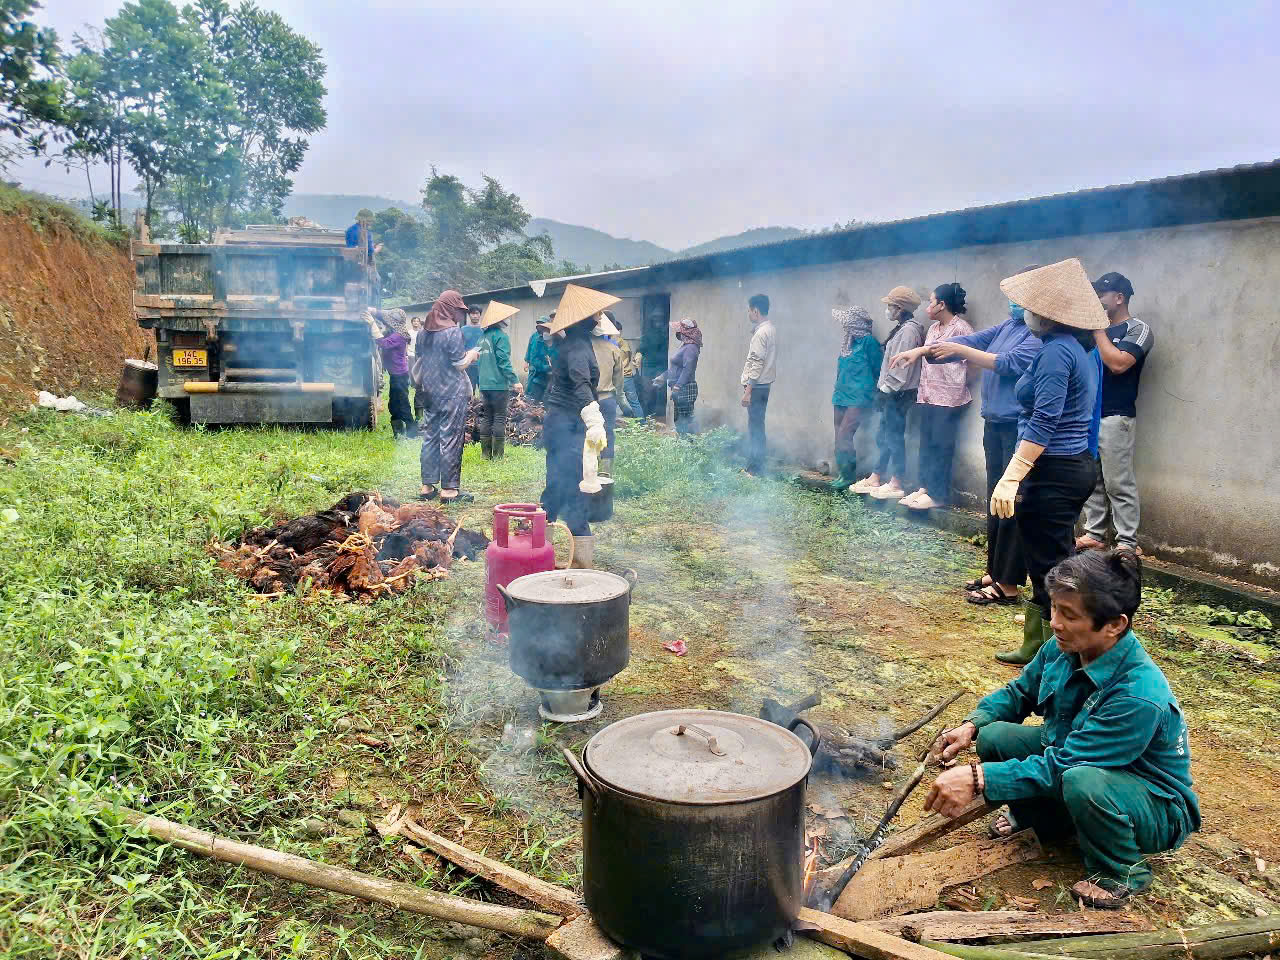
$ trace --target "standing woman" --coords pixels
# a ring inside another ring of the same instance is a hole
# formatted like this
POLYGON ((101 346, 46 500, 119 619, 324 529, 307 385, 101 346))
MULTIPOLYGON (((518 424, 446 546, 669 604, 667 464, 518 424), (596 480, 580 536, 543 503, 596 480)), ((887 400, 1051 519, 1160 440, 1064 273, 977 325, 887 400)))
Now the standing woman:
MULTIPOLYGON (((925 360, 920 369, 917 403, 921 413, 919 455, 920 486, 917 491, 902 498, 898 503, 914 510, 929 510, 949 502, 956 439, 960 419, 972 398, 967 381, 967 362, 963 360, 947 364, 932 364, 925 360)), ((931 347, 940 340, 974 333, 971 325, 964 319, 966 291, 957 283, 938 285, 930 299, 926 312, 932 321, 923 346, 899 355, 892 361, 896 367, 926 358, 931 347)))
MULTIPOLYGON (((1025 324, 1023 307, 1009 301, 1009 319, 976 333, 937 342, 928 350, 928 360, 935 364, 964 360, 983 371, 981 415, 984 421, 983 445, 985 456, 988 501, 1017 445, 1020 407, 1015 394, 1016 382, 1029 368, 1041 348, 1042 342, 1025 324)), ((1020 539, 1014 518, 1000 518, 989 511, 987 518, 987 562, 985 576, 965 585, 969 602, 979 605, 1016 603, 1027 574, 1020 539)))
POLYGON ((460 491, 461 462, 463 453, 466 413, 471 393, 471 383, 464 369, 477 360, 477 352, 466 350, 459 325, 466 317, 466 306, 459 292, 447 290, 436 300, 416 343, 415 378, 424 397, 425 416, 420 462, 422 484, 420 498, 429 500, 439 496, 443 503, 474 500, 472 495, 460 491))
POLYGON ((1074 258, 1002 279, 1000 288, 1010 300, 1025 309, 1025 325, 1044 342, 1041 349, 1014 388, 1020 407, 1018 446, 991 496, 990 511, 998 517, 1015 519, 1032 586, 1032 600, 1026 605, 1022 648, 995 655, 1000 662, 1021 666, 1029 663, 1052 633, 1046 576, 1051 569, 1074 552, 1074 524, 1096 481, 1096 465, 1088 446, 1099 382, 1096 361, 1087 353, 1094 344, 1092 331, 1107 328, 1108 320, 1080 261, 1074 258))
POLYGON ((606 446, 600 457, 598 474, 611 478, 615 447, 615 429, 618 412, 617 391, 623 387, 623 363, 621 350, 617 342, 619 332, 607 313, 602 313, 593 332, 592 346, 599 371, 596 394, 604 420, 606 436, 606 446))
POLYGON ((604 419, 595 393, 600 373, 591 341, 597 315, 605 308, 619 302, 619 298, 568 283, 549 329, 558 342, 545 397, 546 414, 543 424, 543 441, 546 452, 546 485, 540 501, 549 521, 563 519, 574 538, 574 566, 590 568, 593 561, 594 541, 587 517, 587 501, 582 491, 584 446, 589 442, 594 449, 602 450, 606 443, 604 419))
POLYGON ((832 309, 832 317, 842 329, 842 342, 838 359, 832 400, 834 413, 835 455, 838 474, 831 484, 832 491, 844 491, 856 482, 857 460, 855 438, 859 425, 868 415, 876 397, 878 378, 883 358, 883 349, 872 333, 872 316, 863 306, 838 306, 832 309))
POLYGON ((403 309, 383 310, 371 307, 365 314, 381 353, 383 364, 389 375, 390 387, 388 406, 394 437, 413 438, 417 436, 416 422, 409 399, 410 368, 408 354, 411 341, 410 320, 403 309))
POLYGON ((619 346, 622 352, 623 366, 623 388, 619 399, 623 414, 632 418, 643 418, 645 414, 640 398, 639 381, 641 355, 633 351, 630 342, 626 339, 622 322, 611 316, 612 320, 619 330, 619 346))
POLYGON ((510 340, 505 331, 509 318, 518 313, 520 309, 492 300, 486 308, 479 324, 483 333, 478 345, 477 380, 482 404, 476 420, 476 430, 484 459, 497 459, 504 457, 508 401, 511 393, 520 394, 523 388, 511 365, 510 340))
POLYGON ((687 316, 671 324, 674 335, 681 345, 670 359, 667 371, 653 381, 654 387, 660 389, 664 382, 670 386, 674 413, 674 424, 678 434, 691 435, 697 432, 694 410, 698 394, 698 385, 696 381, 696 370, 703 342, 702 332, 695 321, 687 316))
POLYGON ((906 466, 905 434, 908 411, 915 405, 920 373, 920 363, 895 367, 893 363, 898 354, 919 347, 926 335, 923 325, 913 317, 922 300, 910 287, 896 286, 883 299, 888 321, 893 325, 884 344, 882 366, 877 384, 876 407, 880 414, 877 435, 878 460, 874 472, 851 488, 854 493, 867 494, 877 499, 899 499, 903 497, 906 466))
MULTIPOLYGON (((412 316, 410 320, 410 341, 407 352, 411 383, 416 360, 416 346, 418 335, 423 328, 423 319, 418 316, 412 316)), ((412 409, 415 427, 415 432, 422 421, 423 415, 423 394, 421 388, 415 385, 412 409)))

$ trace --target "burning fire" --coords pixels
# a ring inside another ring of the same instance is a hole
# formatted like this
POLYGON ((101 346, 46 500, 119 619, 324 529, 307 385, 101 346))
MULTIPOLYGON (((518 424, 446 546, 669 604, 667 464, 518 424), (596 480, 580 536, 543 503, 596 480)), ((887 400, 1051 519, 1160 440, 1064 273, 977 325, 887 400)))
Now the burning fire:
POLYGON ((819 837, 811 836, 806 839, 803 867, 803 897, 807 901, 817 876, 819 859, 819 837))

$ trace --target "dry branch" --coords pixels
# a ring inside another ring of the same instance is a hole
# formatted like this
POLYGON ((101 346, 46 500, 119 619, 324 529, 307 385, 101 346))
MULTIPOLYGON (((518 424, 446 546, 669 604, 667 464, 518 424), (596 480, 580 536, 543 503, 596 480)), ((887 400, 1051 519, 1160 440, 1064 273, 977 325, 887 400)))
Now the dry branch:
POLYGON ((267 848, 222 838, 210 833, 126 808, 115 808, 124 821, 137 827, 150 836, 194 853, 284 879, 386 905, 401 910, 544 941, 562 922, 560 917, 537 912, 484 903, 428 891, 404 882, 388 880, 267 848))
POLYGON ((868 960, 947 960, 946 955, 935 950, 900 939, 866 924, 845 920, 830 914, 802 907, 797 920, 797 929, 822 942, 868 960))
POLYGON ((864 922, 869 926, 912 941, 970 941, 993 937, 1026 939, 1056 936, 1144 931, 1150 929, 1150 923, 1140 916, 1109 911, 1097 911, 1050 914, 1021 911, 991 911, 969 912, 953 910, 941 910, 864 922))

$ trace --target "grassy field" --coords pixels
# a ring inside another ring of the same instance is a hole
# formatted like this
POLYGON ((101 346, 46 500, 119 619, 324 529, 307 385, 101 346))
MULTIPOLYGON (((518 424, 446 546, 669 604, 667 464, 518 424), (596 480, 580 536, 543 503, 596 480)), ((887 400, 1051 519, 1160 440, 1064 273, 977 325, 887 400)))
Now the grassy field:
MULTIPOLYGON (((913 715, 956 685, 977 695, 1007 678, 988 659, 1016 630, 1008 612, 993 618, 958 601, 951 585, 980 564, 975 545, 842 499, 742 477, 727 463, 725 434, 687 443, 638 429, 624 432, 619 460, 620 520, 600 527, 599 566, 636 568, 642 578, 632 610, 633 665, 606 689, 606 714, 592 727, 538 725, 531 694, 505 667, 505 651, 485 638, 480 620, 482 565, 459 563, 451 578, 369 606, 261 599, 219 571, 205 550, 209 540, 327 506, 351 490, 376 488, 402 498, 416 490, 417 446, 369 433, 177 429, 160 411, 98 419, 33 412, 0 428, 0 625, 5 657, 0 686, 0 951, 4 957, 401 958, 540 956, 539 951, 231 869, 139 838, 95 806, 113 800, 234 837, 446 891, 501 900, 492 888, 372 832, 368 825, 393 803, 409 804, 427 824, 551 880, 574 886, 581 870, 575 793, 559 752, 618 716, 675 704, 757 710, 761 695, 799 695, 824 686, 823 721, 872 726, 913 715), (660 644, 686 638, 690 656, 676 660, 660 644), (360 744, 361 731, 375 732, 381 748, 360 744)), ((1278 860, 1277 673, 1248 666, 1276 658, 1267 636, 1209 626, 1209 615, 1155 590, 1143 628, 1190 716, 1210 825, 1221 836, 1278 860)), ((472 446, 464 465, 465 486, 478 495, 466 522, 483 527, 494 501, 536 498, 541 482, 540 454, 515 447, 500 464, 482 463, 472 446)), ((874 822, 886 792, 879 781, 820 786, 857 809, 852 828, 874 822)), ((1162 910, 1178 909, 1185 859, 1163 868, 1162 910)))

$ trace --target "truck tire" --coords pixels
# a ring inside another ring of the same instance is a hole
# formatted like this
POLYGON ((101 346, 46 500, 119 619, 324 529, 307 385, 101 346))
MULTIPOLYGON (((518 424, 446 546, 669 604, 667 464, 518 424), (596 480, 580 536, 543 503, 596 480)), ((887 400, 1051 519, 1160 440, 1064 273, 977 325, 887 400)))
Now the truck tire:
POLYGON ((169 400, 175 411, 175 417, 177 424, 184 427, 191 425, 191 402, 189 398, 178 398, 169 400))
POLYGON ((354 430, 372 430, 376 428, 378 400, 377 396, 367 398, 345 398, 335 401, 335 420, 343 429, 354 430))

